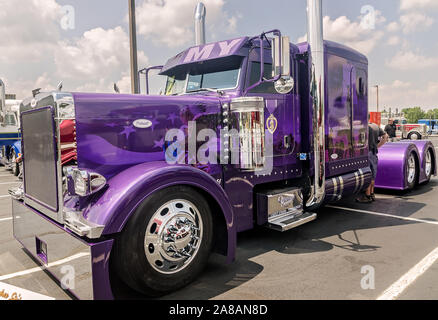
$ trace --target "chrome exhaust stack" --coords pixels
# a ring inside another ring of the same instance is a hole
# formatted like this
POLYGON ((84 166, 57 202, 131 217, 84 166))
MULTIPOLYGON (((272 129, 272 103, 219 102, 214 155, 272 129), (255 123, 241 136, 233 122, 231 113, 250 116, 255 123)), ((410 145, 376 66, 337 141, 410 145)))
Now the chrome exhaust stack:
POLYGON ((196 7, 195 12, 195 44, 199 46, 200 45, 202 45, 206 43, 205 30, 205 26, 206 8, 202 2, 199 2, 196 7))
POLYGON ((312 193, 310 198, 307 202, 307 207, 317 207, 323 202, 325 195, 325 103, 325 98, 324 94, 325 90, 325 66, 324 53, 323 30, 322 0, 307 0, 308 40, 310 47, 311 55, 312 59, 311 74, 310 93, 313 99, 313 128, 314 168, 314 177, 312 193))

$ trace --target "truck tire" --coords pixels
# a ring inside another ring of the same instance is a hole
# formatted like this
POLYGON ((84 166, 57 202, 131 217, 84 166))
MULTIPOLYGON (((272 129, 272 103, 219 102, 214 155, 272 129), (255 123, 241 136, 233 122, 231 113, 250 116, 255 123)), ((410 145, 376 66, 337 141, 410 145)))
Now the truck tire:
POLYGON ((417 181, 418 175, 418 167, 416 157, 413 152, 411 152, 408 157, 406 161, 406 165, 405 176, 407 188, 408 190, 412 190, 415 186, 417 181))
POLYGON ((192 282, 205 267, 212 247, 213 231, 212 215, 208 204, 201 194, 189 186, 173 186, 154 193, 143 201, 129 220, 121 234, 116 240, 114 250, 114 261, 117 274, 129 287, 150 297, 158 297, 183 287, 192 282))
POLYGON ((421 134, 417 132, 411 132, 410 134, 409 132, 407 139, 412 140, 421 140, 422 138, 421 134))
POLYGON ((427 184, 430 181, 434 167, 433 169, 433 159, 434 159, 432 155, 431 149, 429 149, 426 151, 425 160, 425 167, 424 167, 426 179, 423 184, 427 184))

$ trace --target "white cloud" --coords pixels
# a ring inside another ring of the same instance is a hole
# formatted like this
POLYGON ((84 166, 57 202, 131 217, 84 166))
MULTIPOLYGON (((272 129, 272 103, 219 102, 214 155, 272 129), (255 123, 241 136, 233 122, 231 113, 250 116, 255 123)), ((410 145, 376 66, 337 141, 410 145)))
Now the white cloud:
MULTIPOLYGON (((381 106, 387 109, 392 107, 392 111, 399 107, 399 109, 416 106, 420 106, 426 109, 438 107, 438 82, 431 81, 425 84, 425 86, 420 88, 413 86, 411 82, 405 82, 400 80, 396 80, 389 84, 379 86, 379 95, 381 106)), ((375 91, 370 91, 370 101, 375 101, 375 91)), ((370 106, 375 106, 372 102, 370 106)))
POLYGON ((394 80, 394 81, 391 85, 392 88, 407 88, 411 87, 411 83, 410 82, 406 82, 399 80, 394 80))
POLYGON ((420 7, 421 9, 428 8, 438 8, 438 1, 434 0, 401 0, 400 5, 400 9, 403 10, 419 9, 420 7))
MULTIPOLYGON (((328 16, 325 16, 323 20, 324 34, 324 39, 335 41, 344 44, 353 48, 364 54, 368 54, 375 48, 379 41, 383 36, 385 32, 370 28, 364 28, 359 21, 352 21, 345 16, 341 16, 333 20, 328 16)), ((376 11, 376 24, 382 24, 386 19, 381 15, 379 11, 376 11)), ((306 41, 307 37, 306 35, 299 38, 298 42, 306 41)))
POLYGON ((427 57, 422 55, 418 53, 415 53, 411 51, 400 51, 390 60, 386 62, 386 65, 394 69, 405 71, 410 70, 418 70, 433 67, 438 67, 438 57, 427 57))
POLYGON ((407 34, 412 33, 418 31, 423 31, 430 27, 434 22, 434 19, 423 14, 414 12, 415 13, 410 13, 400 16, 400 22, 402 29, 403 33, 407 34))
MULTIPOLYGON (((113 92, 113 82, 118 82, 122 92, 130 92, 130 86, 125 85, 129 76, 129 39, 126 31, 120 26, 107 29, 97 28, 84 32, 82 36, 72 39, 66 40, 62 38, 64 32, 61 28, 62 11, 60 5, 54 0, 23 0, 19 1, 0 0, 0 77, 5 81, 8 92, 16 93, 19 98, 29 96, 32 89, 39 88, 46 90, 54 90, 59 81, 64 80, 64 90, 69 91, 113 92)), ((143 51, 138 51, 139 66, 147 65, 147 59, 143 51)))
POLYGON ((386 28, 388 32, 395 32, 399 30, 400 28, 399 24, 396 22, 392 22, 388 24, 386 28))
POLYGON ((61 7, 53 0, 22 0, 19 4, 15 1, 5 0, 0 0, 0 40, 0 63, 9 63, 17 61, 15 60, 37 61, 51 50, 53 45, 53 40, 59 37, 59 22, 61 18, 61 7))
MULTIPOLYGON (((163 44, 169 47, 176 47, 192 43, 194 38, 194 10, 198 0, 146 0, 136 9, 137 21, 138 35, 144 36, 147 40, 151 40, 158 44, 163 44)), ((220 29, 225 30, 229 33, 235 32, 237 24, 238 17, 234 16, 230 16, 224 10, 225 0, 204 0, 207 11, 206 20, 207 30, 220 29)), ((211 41, 207 34, 207 41, 211 41)))
MULTIPOLYGON (((109 29, 95 28, 84 33, 82 37, 73 41, 59 41, 55 56, 55 63, 57 67, 59 77, 65 76, 65 80, 77 83, 80 89, 88 91, 105 91, 112 90, 113 83, 125 78, 129 73, 129 38, 126 32, 120 26, 113 29, 109 29), (80 84, 77 79, 81 79, 87 83, 80 84)), ((139 65, 147 65, 147 59, 143 51, 139 51, 138 56, 139 65)), ((124 86, 122 91, 126 92, 124 86)))
POLYGON ((400 42, 400 38, 397 36, 392 36, 388 39, 387 44, 393 46, 394 46, 399 44, 400 42))

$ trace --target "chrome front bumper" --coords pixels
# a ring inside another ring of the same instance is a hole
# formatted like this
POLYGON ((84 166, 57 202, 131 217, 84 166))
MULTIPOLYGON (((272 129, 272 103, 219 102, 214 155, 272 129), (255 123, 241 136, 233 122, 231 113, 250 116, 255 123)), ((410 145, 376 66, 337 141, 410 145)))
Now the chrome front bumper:
POLYGON ((14 236, 23 246, 42 266, 46 270, 58 280, 62 288, 69 291, 78 298, 87 300, 94 299, 113 299, 109 280, 109 255, 112 247, 113 239, 94 243, 89 243, 78 237, 42 214, 27 206, 22 201, 12 199, 13 228, 14 236))

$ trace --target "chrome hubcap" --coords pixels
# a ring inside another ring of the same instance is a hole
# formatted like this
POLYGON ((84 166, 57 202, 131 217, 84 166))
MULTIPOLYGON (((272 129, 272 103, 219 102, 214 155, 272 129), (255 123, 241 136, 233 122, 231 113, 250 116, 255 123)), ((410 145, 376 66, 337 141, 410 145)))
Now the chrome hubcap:
POLYGON ((414 182, 416 170, 415 165, 415 160, 413 155, 412 154, 409 156, 407 169, 408 183, 410 184, 414 182))
POLYGON ((190 264, 197 253, 202 241, 203 230, 202 229, 202 219, 196 207, 190 202, 186 200, 173 200, 166 203, 157 210, 152 217, 148 225, 145 236, 144 245, 145 253, 148 261, 153 268, 161 273, 170 274, 180 271, 190 264))
POLYGON ((429 177, 431 173, 432 169, 432 157, 429 149, 426 154, 425 172, 425 173, 427 177, 429 177))

